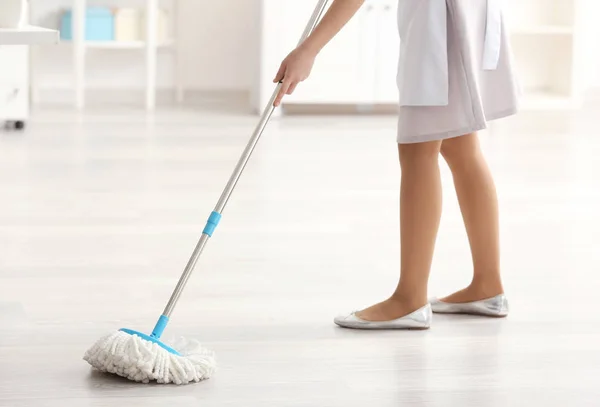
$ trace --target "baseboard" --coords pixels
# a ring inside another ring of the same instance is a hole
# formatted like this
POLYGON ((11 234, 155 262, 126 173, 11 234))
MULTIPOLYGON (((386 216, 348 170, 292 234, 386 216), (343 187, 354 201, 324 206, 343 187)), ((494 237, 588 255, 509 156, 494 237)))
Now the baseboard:
POLYGON ((242 113, 252 113, 251 98, 250 91, 242 90, 186 90, 184 93, 184 105, 202 107, 212 109, 226 110, 231 112, 242 113))
POLYGON ((370 104, 366 105, 352 104, 283 104, 283 113, 286 115, 396 115, 398 111, 398 106, 391 104, 370 104))
MULTIPOLYGON (((245 114, 260 114, 252 108, 250 91, 244 90, 219 90, 185 89, 182 106, 191 106, 245 114)), ((311 104, 284 104, 283 115, 390 115, 397 114, 397 105, 311 104)), ((88 89, 86 93, 86 107, 109 106, 123 106, 144 108, 145 102, 145 93, 143 89, 88 89)), ((69 89, 44 89, 38 91, 36 106, 59 106, 74 107, 74 92, 69 89)), ((158 89, 156 95, 156 103, 158 107, 167 106, 178 106, 175 90, 169 89, 158 89)), ((600 106, 600 86, 587 91, 584 98, 586 106, 600 106)))
MULTIPOLYGON (((251 112, 249 91, 241 90, 210 90, 188 89, 184 91, 182 106, 206 106, 212 108, 223 108, 229 110, 251 112)), ((85 94, 86 102, 86 107, 109 106, 139 106, 142 110, 145 105, 145 91, 141 89, 88 89, 85 94)), ((69 89, 44 89, 38 91, 36 106, 74 106, 74 92, 69 89)), ((178 105, 176 93, 173 89, 157 89, 156 94, 156 106, 174 106, 178 105)))

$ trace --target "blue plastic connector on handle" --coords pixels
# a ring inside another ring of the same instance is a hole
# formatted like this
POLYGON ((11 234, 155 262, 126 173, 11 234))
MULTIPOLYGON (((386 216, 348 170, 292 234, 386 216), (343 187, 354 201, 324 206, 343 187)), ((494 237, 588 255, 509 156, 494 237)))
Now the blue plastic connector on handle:
POLYGON ((169 321, 168 317, 164 315, 161 315, 154 328, 152 332, 151 336, 157 339, 160 339, 169 321))
POLYGON ((213 234, 221 219, 222 215, 219 213, 215 211, 214 210, 211 214, 203 231, 203 233, 209 236, 211 238, 213 234))

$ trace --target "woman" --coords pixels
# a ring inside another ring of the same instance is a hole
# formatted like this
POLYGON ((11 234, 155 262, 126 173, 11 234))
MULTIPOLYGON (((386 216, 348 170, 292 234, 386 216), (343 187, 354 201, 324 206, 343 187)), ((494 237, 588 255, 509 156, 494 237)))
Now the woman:
MULTIPOLYGON (((398 77, 400 100, 397 141, 401 171, 400 206, 401 266, 399 283, 391 297, 364 310, 336 318, 335 323, 343 327, 369 329, 426 329, 430 327, 432 312, 477 314, 494 317, 504 317, 509 313, 500 273, 498 205, 494 182, 479 145, 477 131, 485 129, 487 121, 502 118, 516 113, 518 92, 512 65, 509 42, 502 17, 501 0, 399 0, 398 21, 401 44, 398 77), (428 300, 427 287, 442 206, 442 191, 438 162, 440 153, 451 170, 472 253, 474 272, 470 286, 442 299, 428 300)), ((278 106, 285 94, 291 94, 299 83, 308 78, 317 55, 357 12, 365 0, 335 0, 311 35, 284 59, 274 81, 283 83, 274 104, 278 106)))

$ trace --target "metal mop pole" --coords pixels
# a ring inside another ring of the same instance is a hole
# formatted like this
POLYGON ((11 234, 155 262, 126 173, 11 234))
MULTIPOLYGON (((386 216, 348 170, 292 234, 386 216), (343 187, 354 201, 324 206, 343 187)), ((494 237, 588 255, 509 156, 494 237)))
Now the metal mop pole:
MULTIPOLYGON (((197 244, 171 297, 153 331, 152 336, 159 339, 166 326, 176 304, 206 244, 212 235, 221 218, 221 215, 226 206, 233 191, 261 136, 275 109, 273 105, 275 99, 282 85, 278 83, 258 123, 223 192, 208 220, 201 237, 197 244)), ((298 44, 301 44, 312 32, 320 20, 323 13, 328 3, 328 0, 319 0, 317 5, 304 31, 298 44)))

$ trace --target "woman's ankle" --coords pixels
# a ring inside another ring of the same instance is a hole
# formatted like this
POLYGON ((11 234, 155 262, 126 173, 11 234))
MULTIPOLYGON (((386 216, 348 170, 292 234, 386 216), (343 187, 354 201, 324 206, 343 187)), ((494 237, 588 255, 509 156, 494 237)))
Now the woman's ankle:
POLYGON ((501 286, 482 285, 477 282, 467 286, 467 287, 441 299, 441 301, 451 303, 462 303, 486 300, 494 297, 498 295, 503 294, 503 290, 501 286))
POLYGON ((498 276, 498 278, 474 278, 471 283, 467 289, 474 294, 486 298, 490 298, 504 293, 503 285, 501 280, 498 276))
POLYGON ((388 300, 402 304, 406 308, 417 310, 427 304, 429 300, 428 299, 426 294, 422 294, 416 295, 414 292, 410 294, 406 292, 396 290, 388 300))

